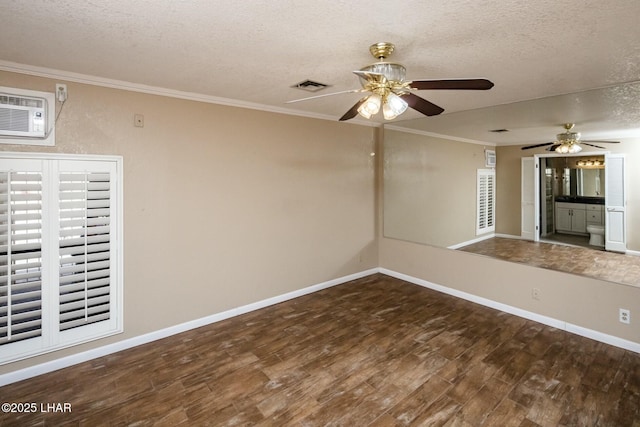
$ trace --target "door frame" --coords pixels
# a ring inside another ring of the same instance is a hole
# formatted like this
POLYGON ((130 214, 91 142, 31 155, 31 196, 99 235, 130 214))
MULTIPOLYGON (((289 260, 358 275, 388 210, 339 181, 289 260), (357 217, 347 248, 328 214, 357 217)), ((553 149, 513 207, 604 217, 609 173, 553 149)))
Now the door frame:
MULTIPOLYGON (((533 234, 533 242, 540 242, 541 226, 540 220, 541 192, 541 178, 540 158, 560 158, 571 157, 594 156, 605 155, 605 171, 606 169, 606 157, 612 153, 609 151, 588 151, 572 154, 561 154, 557 153, 533 154, 533 160, 534 164, 533 171, 533 176, 529 178, 533 179, 534 191, 534 219, 533 230, 536 230, 533 234)), ((607 202, 607 193, 605 190, 605 207, 607 202)), ((523 181, 520 186, 524 188, 525 184, 523 181)), ((524 229, 523 224, 521 224, 521 230, 524 229)))

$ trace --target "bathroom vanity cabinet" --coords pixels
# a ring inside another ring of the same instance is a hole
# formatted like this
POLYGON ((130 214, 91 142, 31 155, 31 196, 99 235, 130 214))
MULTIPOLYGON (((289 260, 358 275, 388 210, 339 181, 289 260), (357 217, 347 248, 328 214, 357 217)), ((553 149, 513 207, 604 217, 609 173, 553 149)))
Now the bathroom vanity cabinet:
POLYGON ((566 202, 555 202, 555 224, 556 232, 563 233, 587 234, 587 225, 604 225, 603 221, 604 217, 603 212, 604 206, 599 204, 572 203, 566 202))
POLYGON ((582 233, 586 233, 586 205, 579 203, 556 202, 556 232, 582 233))
POLYGON ((604 206, 602 205, 586 204, 587 215, 586 220, 587 225, 599 225, 604 226, 604 206))

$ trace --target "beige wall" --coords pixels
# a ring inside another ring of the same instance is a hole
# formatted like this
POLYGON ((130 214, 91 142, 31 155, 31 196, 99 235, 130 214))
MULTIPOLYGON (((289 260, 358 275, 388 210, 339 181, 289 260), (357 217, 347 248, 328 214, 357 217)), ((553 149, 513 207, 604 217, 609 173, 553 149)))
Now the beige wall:
MULTIPOLYGON (((496 233, 520 236, 521 232, 520 214, 521 194, 521 157, 530 157, 536 154, 549 154, 543 148, 523 151, 520 146, 503 146, 496 149, 497 162, 496 169, 496 233)), ((625 153, 627 190, 627 249, 633 251, 640 251, 640 192, 638 188, 640 184, 640 139, 623 139, 620 144, 605 144, 607 151, 614 153, 625 153)), ((598 149, 587 150, 591 147, 585 146, 584 151, 598 152, 598 149)))
POLYGON ((484 146, 394 130, 385 129, 384 136, 384 236, 415 242, 447 247, 478 238, 476 234, 476 195, 477 169, 485 169, 484 146))
MULTIPOLYGON (((57 145, 53 148, 12 146, 1 146, 1 150, 123 155, 124 161, 124 276, 125 334, 0 367, 0 374, 179 324, 377 266, 375 167, 375 128, 230 107, 67 82, 69 97, 61 113, 56 130, 57 145), (145 128, 133 127, 134 113, 144 114, 145 128)), ((0 71, 1 86, 53 92, 57 81, 0 71)))

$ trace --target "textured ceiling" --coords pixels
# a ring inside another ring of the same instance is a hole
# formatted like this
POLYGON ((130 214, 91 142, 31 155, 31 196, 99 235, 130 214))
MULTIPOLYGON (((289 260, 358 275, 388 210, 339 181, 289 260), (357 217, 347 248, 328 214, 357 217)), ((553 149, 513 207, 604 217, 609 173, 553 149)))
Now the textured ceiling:
MULTIPOLYGON (((332 86, 316 94, 359 88, 358 78, 350 72, 374 62, 367 48, 375 42, 388 41, 397 45, 391 60, 407 66, 407 79, 487 77, 496 84, 491 91, 422 91, 418 94, 442 106, 447 113, 585 90, 640 80, 640 2, 636 0, 555 0, 480 2, 473 0, 368 1, 322 0, 306 1, 135 0, 83 1, 69 0, 0 0, 0 67, 17 70, 38 67, 63 73, 72 73, 203 95, 278 111, 288 111, 336 120, 359 99, 360 94, 345 94, 291 104, 284 101, 315 95, 290 86, 309 78, 332 86)), ((422 118, 417 112, 408 112, 401 119, 422 118)))
POLYGON ((464 141, 502 145, 534 144, 554 141, 557 134, 565 131, 563 123, 573 123, 577 126, 572 131, 581 133, 581 140, 619 140, 640 137, 640 83, 627 83, 573 93, 444 114, 435 117, 415 119, 388 124, 393 129, 425 132, 437 136, 441 135, 458 138, 464 141), (491 132, 504 129, 508 132, 491 132))

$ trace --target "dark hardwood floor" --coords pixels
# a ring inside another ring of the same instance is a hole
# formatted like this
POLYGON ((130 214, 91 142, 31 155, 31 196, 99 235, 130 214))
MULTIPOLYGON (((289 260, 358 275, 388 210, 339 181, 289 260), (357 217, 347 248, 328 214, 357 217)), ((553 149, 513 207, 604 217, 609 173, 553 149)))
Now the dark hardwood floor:
POLYGON ((372 426, 424 425, 429 426, 640 426, 640 355, 571 334, 382 275, 374 275, 264 309, 52 373, 0 388, 1 402, 71 403, 71 413, 0 414, 0 425, 87 425, 145 425, 372 426))
POLYGON ((576 247, 543 242, 535 242, 519 239, 495 237, 478 242, 459 248, 458 250, 543 268, 575 274, 618 283, 640 286, 640 257, 580 247, 576 247))

